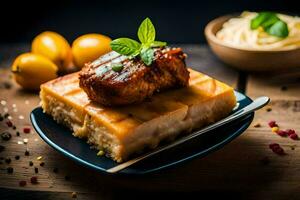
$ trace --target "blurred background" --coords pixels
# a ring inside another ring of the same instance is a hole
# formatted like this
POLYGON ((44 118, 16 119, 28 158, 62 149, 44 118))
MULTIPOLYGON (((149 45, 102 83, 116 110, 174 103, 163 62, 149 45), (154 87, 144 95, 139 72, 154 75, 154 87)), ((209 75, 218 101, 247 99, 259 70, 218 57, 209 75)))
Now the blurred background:
POLYGON ((223 1, 211 0, 203 2, 197 2, 190 0, 179 1, 179 0, 168 1, 150 0, 152 1, 142 0, 138 1, 134 0, 129 0, 123 1, 119 0, 91 1, 67 0, 33 1, 22 1, 11 0, 1 6, 0 19, 1 20, 0 43, 6 43, 31 42, 34 36, 43 31, 48 30, 56 31, 64 36, 71 42, 77 37, 82 34, 95 32, 107 35, 113 38, 124 36, 136 38, 136 31, 141 21, 146 17, 150 17, 154 24, 157 30, 157 39, 171 43, 205 43, 203 32, 204 28, 207 23, 214 18, 225 14, 239 12, 246 10, 254 11, 267 10, 271 10, 291 13, 296 15, 300 15, 300 11, 299 2, 295 1, 279 0, 270 1, 254 0, 227 0, 223 1))

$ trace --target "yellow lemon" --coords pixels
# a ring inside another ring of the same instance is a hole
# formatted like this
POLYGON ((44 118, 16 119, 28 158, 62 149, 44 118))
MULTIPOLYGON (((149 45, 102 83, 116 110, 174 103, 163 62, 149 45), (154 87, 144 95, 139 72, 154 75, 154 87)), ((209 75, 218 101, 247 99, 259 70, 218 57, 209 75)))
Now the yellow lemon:
POLYGON ((79 37, 73 42, 72 47, 72 52, 74 64, 78 67, 82 68, 83 67, 85 63, 90 62, 96 59, 102 55, 107 53, 111 51, 111 49, 110 44, 111 40, 109 37, 99 34, 86 34, 79 37))
POLYGON ((49 59, 48 58, 38 54, 29 53, 25 53, 20 55, 15 59, 15 60, 11 68, 13 73, 14 78, 18 84, 22 86, 24 89, 33 90, 38 90, 41 84, 57 77, 57 75, 58 67, 49 59))
POLYGON ((48 58, 56 64, 61 72, 65 72, 69 70, 72 66, 72 54, 70 45, 64 37, 57 33, 49 31, 47 31, 40 34, 35 37, 32 43, 32 53, 39 54, 40 54, 48 58))

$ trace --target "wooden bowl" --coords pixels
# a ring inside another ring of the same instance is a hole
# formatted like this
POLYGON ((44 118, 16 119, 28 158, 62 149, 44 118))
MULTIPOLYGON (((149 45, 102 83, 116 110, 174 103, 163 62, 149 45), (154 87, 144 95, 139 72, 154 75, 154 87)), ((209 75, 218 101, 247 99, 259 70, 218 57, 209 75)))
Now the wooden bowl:
POLYGON ((221 29, 223 24, 229 19, 236 16, 234 15, 227 15, 215 19, 208 23, 205 29, 205 35, 209 45, 214 53, 225 63, 238 69, 246 71, 268 71, 277 70, 284 71, 288 69, 293 68, 300 67, 300 48, 293 49, 277 50, 256 50, 241 48, 232 47, 227 45, 216 37, 216 33, 221 29))

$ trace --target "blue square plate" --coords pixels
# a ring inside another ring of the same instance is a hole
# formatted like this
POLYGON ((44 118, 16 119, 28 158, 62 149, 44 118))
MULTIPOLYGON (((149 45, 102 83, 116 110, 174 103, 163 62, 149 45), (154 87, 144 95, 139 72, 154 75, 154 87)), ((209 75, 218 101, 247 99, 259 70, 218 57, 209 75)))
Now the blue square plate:
MULTIPOLYGON (((157 171, 168 168, 198 157, 203 157, 216 150, 219 149, 234 139, 246 130, 252 121, 254 116, 254 112, 244 117, 231 123, 201 135, 183 144, 179 145, 174 148, 165 151, 152 157, 148 158, 117 173, 118 174, 144 174, 157 171)), ((102 172, 117 165, 117 163, 110 159, 103 156, 101 157, 97 156, 97 151, 91 148, 84 140, 74 137, 69 129, 55 122, 50 115, 43 113, 42 108, 38 107, 31 112, 30 118, 35 129, 42 139, 52 147, 67 157, 81 164, 102 172)), ((233 112, 235 112, 246 106, 252 102, 250 98, 238 92, 235 92, 238 104, 237 105, 233 112)))

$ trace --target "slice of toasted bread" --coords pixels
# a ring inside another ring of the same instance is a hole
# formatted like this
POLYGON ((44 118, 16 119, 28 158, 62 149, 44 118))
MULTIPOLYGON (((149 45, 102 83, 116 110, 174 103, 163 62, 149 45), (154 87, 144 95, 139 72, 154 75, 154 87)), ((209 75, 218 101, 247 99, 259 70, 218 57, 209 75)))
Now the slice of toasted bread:
POLYGON ((145 102, 138 104, 119 107, 107 107, 91 102, 84 91, 79 86, 78 73, 71 74, 51 81, 42 85, 40 94, 42 107, 45 112, 51 115, 57 122, 65 125, 72 129, 74 136, 84 138, 98 149, 104 150, 108 156, 118 162, 126 161, 131 154, 142 152, 146 147, 154 148, 163 140, 172 140, 180 134, 187 134, 192 130, 214 122, 228 115, 236 104, 236 101, 233 89, 227 85, 201 73, 189 69, 190 75, 189 87, 171 90, 154 95, 151 99, 145 102))

